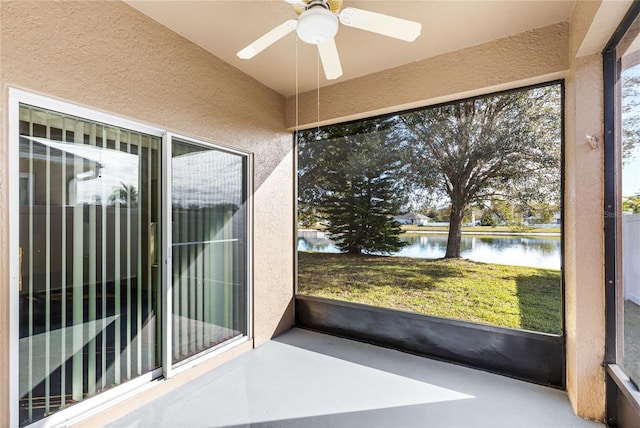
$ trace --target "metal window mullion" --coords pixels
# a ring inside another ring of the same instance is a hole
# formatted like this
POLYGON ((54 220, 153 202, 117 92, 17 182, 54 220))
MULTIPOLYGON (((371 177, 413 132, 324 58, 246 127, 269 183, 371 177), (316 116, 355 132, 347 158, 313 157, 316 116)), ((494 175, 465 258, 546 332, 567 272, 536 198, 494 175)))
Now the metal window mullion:
POLYGON ((158 152, 158 166, 160 170, 162 194, 159 198, 157 220, 162 225, 161 260, 158 275, 164 280, 159 282, 158 291, 158 296, 163 298, 161 302, 159 297, 157 305, 163 309, 158 313, 162 320, 157 337, 163 337, 160 333, 164 332, 164 339, 161 343, 162 347, 162 366, 165 377, 172 377, 172 357, 175 346, 174 337, 175 328, 173 324, 175 303, 173 297, 175 286, 173 279, 174 260, 172 248, 175 221, 172 210, 172 181, 171 134, 164 134, 158 152))

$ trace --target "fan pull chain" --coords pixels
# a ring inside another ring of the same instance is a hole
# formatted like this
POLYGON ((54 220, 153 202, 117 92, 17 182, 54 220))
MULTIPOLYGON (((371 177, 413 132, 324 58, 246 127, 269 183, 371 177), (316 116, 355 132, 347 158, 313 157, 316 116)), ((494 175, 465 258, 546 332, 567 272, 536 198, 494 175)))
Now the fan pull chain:
POLYGON ((295 97, 296 95, 295 102, 295 146, 297 151, 298 143, 299 121, 299 66, 298 43, 298 38, 296 34, 295 49, 295 97))
POLYGON ((321 140, 320 131, 320 76, 320 54, 318 49, 317 52, 317 123, 316 140, 321 140))

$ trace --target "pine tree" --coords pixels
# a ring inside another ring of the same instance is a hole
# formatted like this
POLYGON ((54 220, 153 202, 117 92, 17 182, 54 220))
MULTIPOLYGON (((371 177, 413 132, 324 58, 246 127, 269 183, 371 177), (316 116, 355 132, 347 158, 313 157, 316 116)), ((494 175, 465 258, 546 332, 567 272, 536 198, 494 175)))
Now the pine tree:
POLYGON ((391 214, 398 211, 397 198, 394 197, 392 179, 384 176, 370 177, 363 170, 352 172, 349 177, 342 176, 340 182, 335 183, 331 193, 326 196, 322 204, 329 222, 328 230, 337 240, 337 246, 343 251, 351 254, 374 253, 381 253, 386 254, 396 252, 406 244, 398 238, 401 231, 399 223, 392 218, 391 214))
POLYGON ((328 230, 342 252, 353 254, 388 254, 397 251, 406 244, 398 238, 401 231, 399 223, 392 218, 398 212, 403 200, 402 183, 399 176, 405 165, 401 158, 402 145, 390 137, 390 129, 399 121, 395 120, 373 120, 351 126, 329 127, 323 129, 324 134, 321 140, 314 139, 312 133, 304 134, 299 140, 301 189, 300 204, 313 204, 326 222, 328 230))

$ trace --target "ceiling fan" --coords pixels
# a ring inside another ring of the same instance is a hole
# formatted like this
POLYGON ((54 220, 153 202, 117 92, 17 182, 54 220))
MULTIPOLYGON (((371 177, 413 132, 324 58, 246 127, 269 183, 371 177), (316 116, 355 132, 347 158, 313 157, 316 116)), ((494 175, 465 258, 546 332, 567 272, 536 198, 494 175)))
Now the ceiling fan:
POLYGON ((421 33, 421 27, 420 23, 365 10, 349 7, 342 9, 343 0, 284 0, 292 5, 295 11, 299 16, 297 20, 293 19, 288 20, 273 29, 237 53, 238 58, 249 59, 256 55, 291 32, 295 30, 299 38, 306 43, 317 45, 326 78, 330 80, 340 77, 343 73, 334 37, 337 33, 340 22, 344 25, 411 42, 415 40, 421 33))

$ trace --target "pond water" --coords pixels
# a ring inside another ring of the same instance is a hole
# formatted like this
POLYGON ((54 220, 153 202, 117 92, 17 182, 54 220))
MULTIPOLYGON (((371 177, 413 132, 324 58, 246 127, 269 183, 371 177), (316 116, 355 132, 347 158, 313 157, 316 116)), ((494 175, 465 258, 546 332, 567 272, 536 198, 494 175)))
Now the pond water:
MULTIPOLYGON (((471 260, 481 262, 555 269, 561 269, 561 240, 558 236, 469 235, 464 234, 461 240, 461 257, 471 260)), ((401 240, 410 243, 392 256, 401 256, 432 259, 442 258, 446 252, 447 237, 446 233, 406 233, 401 235, 401 240)), ((340 252, 333 242, 321 231, 308 231, 300 230, 298 234, 298 243, 297 247, 299 251, 310 251, 336 253, 340 252)))

